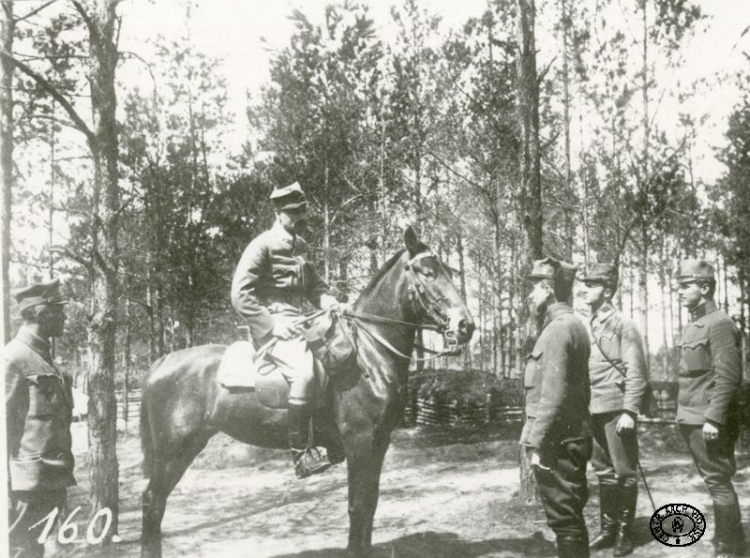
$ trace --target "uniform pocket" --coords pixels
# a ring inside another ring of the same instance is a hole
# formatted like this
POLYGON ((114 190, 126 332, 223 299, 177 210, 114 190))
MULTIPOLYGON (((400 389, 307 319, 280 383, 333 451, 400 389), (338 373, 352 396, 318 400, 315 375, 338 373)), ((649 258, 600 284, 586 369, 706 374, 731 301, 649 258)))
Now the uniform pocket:
POLYGON ((527 389, 533 388, 539 384, 538 378, 540 369, 542 355, 544 350, 535 348, 527 358, 526 363, 524 381, 524 387, 527 389))
POLYGON ((711 363, 708 346, 708 338, 700 338, 689 341, 683 341, 682 345, 681 358, 680 375, 690 376, 693 377, 709 371, 711 367, 711 363))
POLYGON ((38 374, 40 375, 27 376, 27 380, 29 389, 29 409, 28 414, 31 416, 57 416, 62 418, 66 418, 68 405, 65 396, 63 382, 61 378, 53 374, 38 374))

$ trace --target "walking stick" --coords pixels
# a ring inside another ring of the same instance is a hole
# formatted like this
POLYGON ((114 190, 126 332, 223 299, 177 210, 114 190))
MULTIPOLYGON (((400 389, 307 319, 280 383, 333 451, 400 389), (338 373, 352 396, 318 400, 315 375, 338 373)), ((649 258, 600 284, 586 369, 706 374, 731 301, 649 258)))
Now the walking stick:
POLYGON ((654 511, 656 511, 656 507, 648 484, 642 467, 639 459, 637 462, 637 466, 640 472, 643 483, 654 511))

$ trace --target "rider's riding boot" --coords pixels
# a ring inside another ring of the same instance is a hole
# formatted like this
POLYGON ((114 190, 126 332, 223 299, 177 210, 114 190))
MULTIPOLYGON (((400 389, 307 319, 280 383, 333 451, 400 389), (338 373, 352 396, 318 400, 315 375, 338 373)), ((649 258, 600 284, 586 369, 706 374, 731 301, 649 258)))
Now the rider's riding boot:
POLYGON ((632 553, 634 549, 632 537, 632 527, 634 519, 637 500, 637 483, 633 480, 620 487, 619 510, 617 531, 613 556, 619 557, 628 555, 632 553))
POLYGON ((295 468, 296 476, 301 479, 318 473, 322 473, 331 466, 324 449, 319 447, 312 447, 310 437, 310 412, 308 406, 289 404, 288 409, 288 421, 289 443, 295 468))
POLYGON ((716 557, 728 558, 745 557, 745 548, 744 531, 742 525, 739 505, 736 503, 732 505, 720 505, 714 504, 714 512, 715 536, 714 540, 715 550, 716 557))
POLYGON ((590 542, 590 549, 602 549, 612 547, 615 543, 617 529, 616 522, 616 513, 618 508, 619 492, 619 487, 616 483, 600 481, 599 485, 600 503, 600 533, 590 542))

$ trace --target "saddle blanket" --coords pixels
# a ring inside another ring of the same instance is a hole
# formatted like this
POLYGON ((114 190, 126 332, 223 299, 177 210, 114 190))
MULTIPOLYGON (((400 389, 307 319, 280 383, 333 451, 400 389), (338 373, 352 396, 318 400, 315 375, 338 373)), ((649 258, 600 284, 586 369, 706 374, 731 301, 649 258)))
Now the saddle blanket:
POLYGON ((256 380, 257 368, 255 361, 256 352, 253 343, 249 341, 237 341, 229 346, 221 360, 217 374, 217 379, 221 385, 227 388, 237 388, 254 389, 256 380))

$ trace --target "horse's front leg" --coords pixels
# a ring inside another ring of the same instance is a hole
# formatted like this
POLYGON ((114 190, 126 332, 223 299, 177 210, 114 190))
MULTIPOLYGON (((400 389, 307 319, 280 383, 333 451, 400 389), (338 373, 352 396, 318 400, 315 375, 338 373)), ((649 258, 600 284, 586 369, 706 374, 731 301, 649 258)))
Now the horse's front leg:
POLYGON ((357 557, 367 555, 371 546, 373 522, 379 495, 379 483, 384 457, 389 445, 389 438, 377 440, 373 432, 360 432, 353 439, 345 440, 348 470, 349 515, 350 521, 348 548, 350 554, 357 557))

